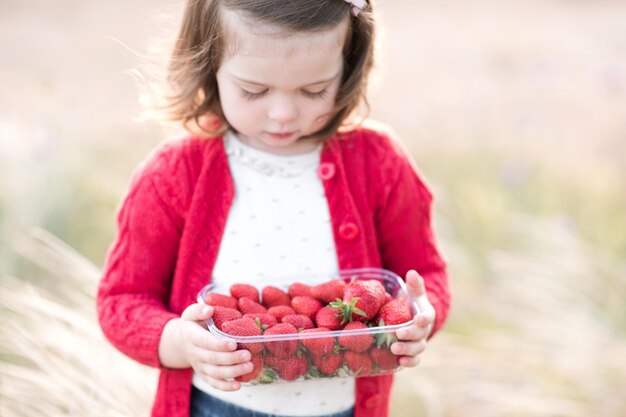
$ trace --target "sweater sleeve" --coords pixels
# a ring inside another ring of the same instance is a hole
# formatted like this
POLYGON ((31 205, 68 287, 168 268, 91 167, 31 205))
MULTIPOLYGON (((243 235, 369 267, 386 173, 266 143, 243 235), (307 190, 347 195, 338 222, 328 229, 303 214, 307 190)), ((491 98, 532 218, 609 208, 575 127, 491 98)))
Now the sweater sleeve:
POLYGON ((185 172, 182 160, 174 156, 171 148, 165 147, 134 172, 129 189, 118 210, 117 217, 118 230, 117 235, 108 252, 105 262, 96 300, 99 321, 104 334, 111 343, 123 353, 141 363, 156 367, 160 365, 158 358, 158 345, 164 325, 176 315, 168 310, 170 284, 175 267, 183 220, 180 203, 183 198, 185 172))
POLYGON ((389 139, 389 155, 382 164, 382 172, 388 174, 388 179, 383 179, 383 198, 376 213, 379 245, 381 252, 383 267, 397 273, 404 278, 409 269, 415 269, 423 277, 428 297, 436 312, 436 318, 431 337, 439 330, 446 319, 450 303, 450 297, 446 265, 437 247, 431 220, 433 196, 408 155, 398 144, 389 139))

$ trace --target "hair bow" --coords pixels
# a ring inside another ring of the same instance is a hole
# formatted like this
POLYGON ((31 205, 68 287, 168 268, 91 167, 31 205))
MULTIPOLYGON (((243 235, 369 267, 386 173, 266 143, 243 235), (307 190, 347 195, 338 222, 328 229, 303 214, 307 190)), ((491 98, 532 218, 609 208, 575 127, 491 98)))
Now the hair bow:
POLYGON ((367 7, 367 1, 365 0, 344 0, 345 2, 350 4, 352 6, 351 11, 354 17, 355 16, 356 16, 367 7))

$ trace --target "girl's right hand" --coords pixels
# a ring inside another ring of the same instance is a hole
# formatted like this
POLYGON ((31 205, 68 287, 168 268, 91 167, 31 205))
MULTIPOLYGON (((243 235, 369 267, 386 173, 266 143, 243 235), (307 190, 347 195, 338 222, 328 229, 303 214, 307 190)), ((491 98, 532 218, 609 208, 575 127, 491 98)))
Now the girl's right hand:
POLYGON ((177 326, 179 348, 185 359, 198 375, 211 386, 224 391, 232 391, 240 389, 240 383, 232 379, 236 377, 253 371, 253 366, 251 359, 251 353, 247 350, 237 350, 237 343, 219 339, 210 333, 202 323, 210 318, 215 310, 210 306, 199 304, 192 304, 184 310, 177 326))

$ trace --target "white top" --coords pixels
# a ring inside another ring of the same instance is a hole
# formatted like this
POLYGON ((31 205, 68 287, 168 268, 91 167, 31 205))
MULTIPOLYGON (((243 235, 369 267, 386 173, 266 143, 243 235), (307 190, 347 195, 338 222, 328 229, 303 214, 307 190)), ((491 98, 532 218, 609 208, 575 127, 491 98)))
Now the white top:
MULTIPOLYGON (((241 142, 234 134, 229 132, 224 137, 227 156, 235 187, 235 194, 226 224, 213 273, 212 282, 216 284, 247 282, 261 288, 275 280, 315 273, 331 273, 338 270, 338 265, 329 211, 322 183, 317 173, 320 158, 321 144, 313 151, 304 154, 287 156, 275 155, 255 149, 241 142)), ((263 385, 243 385, 239 391, 225 392, 211 387, 194 373, 193 385, 215 397, 259 412, 297 416, 311 416, 331 414, 347 410, 354 405, 355 378, 314 379, 263 385)))

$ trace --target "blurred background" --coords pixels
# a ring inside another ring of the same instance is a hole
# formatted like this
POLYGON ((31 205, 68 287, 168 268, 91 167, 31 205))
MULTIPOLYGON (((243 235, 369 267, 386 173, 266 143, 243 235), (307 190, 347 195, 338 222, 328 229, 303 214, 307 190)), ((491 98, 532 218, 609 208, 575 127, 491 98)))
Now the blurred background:
MULTIPOLYGON (((419 367, 398 373, 393 394, 392 416, 616 417, 626 415, 626 178, 626 2, 615 0, 380 0, 377 7, 380 19, 379 62, 370 90, 371 116, 394 127, 436 193, 436 231, 450 267, 454 300, 447 327, 430 344, 419 367)), ((114 237, 115 211, 133 170, 157 144, 177 133, 139 119, 138 85, 129 72, 148 60, 156 44, 174 33, 183 2, 171 0, 128 0, 124 2, 84 0, 0 0, 0 324, 0 414, 4 416, 147 416, 156 384, 155 371, 136 364, 112 349, 102 338, 95 318, 94 293, 107 247, 114 237)))

